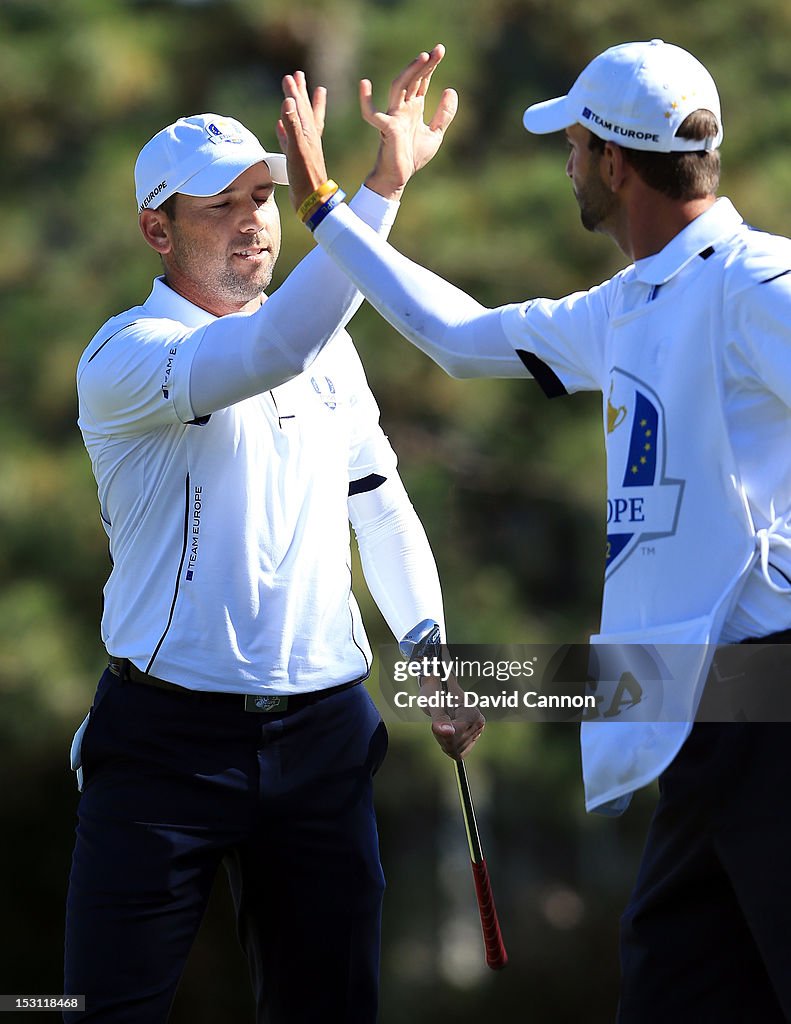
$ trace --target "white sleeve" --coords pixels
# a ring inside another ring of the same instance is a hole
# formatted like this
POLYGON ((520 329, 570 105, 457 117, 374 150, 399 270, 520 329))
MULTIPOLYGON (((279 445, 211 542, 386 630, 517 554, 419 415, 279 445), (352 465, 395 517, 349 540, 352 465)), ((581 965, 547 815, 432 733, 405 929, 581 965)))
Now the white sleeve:
POLYGON ((557 300, 541 298, 503 308, 502 326, 515 350, 549 397, 580 391, 601 390, 609 367, 605 365, 605 344, 610 315, 609 308, 611 281, 557 300))
MULTIPOLYGON (((282 384, 307 368, 330 339, 347 324, 362 303, 362 297, 348 277, 319 248, 307 255, 255 314, 224 316, 197 330, 197 348, 192 360, 189 385, 192 418, 200 417, 282 384)), ((362 186, 351 204, 373 233, 380 232, 386 237, 399 206, 362 186)))
POLYGON ((443 279, 406 258, 364 226, 349 208, 338 207, 316 228, 315 237, 385 319, 454 377, 534 377, 549 397, 579 390, 601 389, 603 352, 609 283, 559 300, 541 299, 489 309, 443 279))
POLYGON ((315 238, 385 319, 454 377, 526 377, 530 375, 509 340, 501 324, 502 309, 487 309, 467 294, 426 269, 410 261, 363 224, 350 208, 340 204, 324 219, 315 232, 315 238))
POLYGON ((119 436, 137 436, 152 430, 196 419, 190 404, 188 387, 190 366, 195 352, 195 333, 176 321, 148 316, 142 306, 138 309, 109 321, 93 339, 80 360, 77 377, 81 427, 119 436))
MULTIPOLYGON (((78 379, 81 424, 100 424, 103 431, 131 436, 180 422, 187 423, 279 385, 302 372, 354 314, 363 298, 346 276, 319 248, 310 253, 256 313, 223 316, 195 329, 176 321, 150 315, 143 306, 109 321, 95 337, 79 362, 78 379)), ((373 228, 386 234, 392 225, 398 206, 363 187, 353 201, 354 207, 373 228)))
POLYGON ((424 618, 434 618, 444 628, 441 590, 434 559, 423 528, 398 475, 396 456, 379 423, 379 409, 367 382, 363 366, 351 341, 347 335, 343 351, 347 373, 353 382, 354 412, 348 462, 349 482, 348 513, 356 534, 364 574, 370 591, 397 641, 424 618))
POLYGON ((769 390, 787 406, 791 408, 791 375, 788 370, 791 363, 791 269, 772 269, 765 279, 741 291, 737 298, 737 329, 729 340, 727 354, 729 359, 740 357, 739 375, 745 383, 751 379, 752 384, 769 390))
POLYGON ((445 632, 441 589, 435 561, 423 527, 410 501, 398 474, 394 471, 386 480, 373 490, 353 495, 348 500, 349 516, 355 532, 367 585, 395 638, 399 640, 423 619, 430 618, 440 623, 443 639, 445 632))

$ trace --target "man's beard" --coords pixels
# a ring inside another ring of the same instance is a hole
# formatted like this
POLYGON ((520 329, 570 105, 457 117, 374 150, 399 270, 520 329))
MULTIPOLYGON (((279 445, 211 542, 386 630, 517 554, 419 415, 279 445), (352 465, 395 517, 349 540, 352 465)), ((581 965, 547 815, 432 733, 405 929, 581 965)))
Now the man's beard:
POLYGON ((603 222, 616 208, 616 203, 614 194, 606 188, 597 175, 595 178, 591 176, 580 191, 575 193, 580 211, 580 216, 583 227, 587 230, 593 232, 599 230, 603 222))
POLYGON ((274 259, 267 269, 263 268, 253 276, 238 274, 230 267, 218 276, 216 282, 223 295, 230 299, 234 299, 243 303, 247 303, 262 293, 270 285, 274 269, 274 259))
MULTIPOLYGON (((241 264, 237 270, 233 265, 233 256, 222 257, 216 254, 211 254, 214 271, 207 273, 205 252, 189 238, 174 230, 175 245, 171 258, 173 265, 186 277, 195 282, 203 282, 202 287, 207 300, 213 302, 217 300, 235 305, 244 305, 258 297, 270 285, 280 248, 271 253, 269 262, 256 269, 253 273, 244 273, 241 264)), ((256 247, 260 244, 258 238, 251 240, 242 240, 238 248, 256 247)))

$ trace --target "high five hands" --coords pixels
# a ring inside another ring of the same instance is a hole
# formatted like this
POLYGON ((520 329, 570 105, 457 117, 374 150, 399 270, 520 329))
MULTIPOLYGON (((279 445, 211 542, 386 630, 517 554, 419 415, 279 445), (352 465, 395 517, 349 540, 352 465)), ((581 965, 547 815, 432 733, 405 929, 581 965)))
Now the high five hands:
POLYGON ((373 104, 371 82, 364 78, 360 83, 360 104, 363 118, 380 132, 380 145, 375 167, 366 180, 366 185, 374 191, 397 199, 411 177, 434 157, 442 142, 445 131, 455 116, 459 99, 453 89, 444 89, 432 119, 428 125, 424 122, 425 97, 434 71, 444 57, 445 47, 438 43, 430 53, 422 52, 396 77, 390 88, 387 111, 379 112, 373 104))
MULTIPOLYGON (((455 116, 459 98, 453 89, 444 90, 431 121, 427 125, 424 120, 425 98, 432 75, 445 53, 444 46, 439 44, 430 51, 419 54, 394 80, 390 88, 387 109, 379 112, 373 104, 371 82, 365 78, 360 84, 360 102, 363 119, 379 131, 380 144, 375 165, 365 182, 368 188, 390 199, 398 199, 411 176, 432 159, 441 144, 445 131, 455 116)), ((321 140, 326 102, 326 91, 321 88, 315 90, 311 99, 308 93, 304 73, 300 71, 283 79, 284 100, 277 128, 279 142, 288 159, 290 197, 295 209, 327 179, 321 140)))

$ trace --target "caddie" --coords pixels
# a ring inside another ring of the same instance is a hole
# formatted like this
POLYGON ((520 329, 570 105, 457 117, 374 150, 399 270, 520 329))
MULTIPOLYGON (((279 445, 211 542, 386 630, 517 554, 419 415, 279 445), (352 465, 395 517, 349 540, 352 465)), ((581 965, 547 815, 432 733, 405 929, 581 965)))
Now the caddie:
MULTIPOLYGON (((676 689, 654 721, 585 723, 582 738, 587 807, 607 813, 620 813, 634 790, 659 777, 660 796, 634 891, 622 920, 620 1024, 777 1022, 791 1019, 791 818, 784 809, 791 782, 788 724, 714 721, 692 725, 715 643, 791 643, 791 241, 749 228, 727 198, 717 198, 723 129, 718 91, 707 69, 686 50, 656 39, 617 45, 596 56, 565 95, 527 107, 523 125, 534 133, 565 132, 569 153, 566 167, 585 228, 611 237, 630 264, 597 287, 558 299, 541 298, 491 309, 395 251, 343 204, 317 226, 314 237, 388 321, 455 377, 532 377, 549 398, 584 390, 601 391, 607 463, 607 534, 600 644, 638 651, 650 644, 666 652, 676 689)), ((286 121, 293 201, 315 188, 321 172, 313 150, 286 121)), ((369 104, 365 119, 378 127, 378 114, 369 104)))
MULTIPOLYGON (((64 992, 85 996, 85 1010, 66 1013, 66 1020, 164 1024, 221 862, 227 867, 256 1000, 256 1020, 271 1024, 374 1024, 377 1017, 380 919, 383 888, 371 783, 387 749, 386 728, 364 686, 373 658, 352 591, 349 522, 353 523, 369 588, 397 639, 422 618, 442 616, 442 599, 433 556, 406 492, 346 325, 362 300, 355 288, 321 251, 312 252, 269 298, 266 293, 281 243, 275 187, 287 183, 287 166, 236 119, 204 114, 177 119, 143 146, 134 169, 139 223, 145 241, 161 258, 163 272, 144 303, 109 320, 89 344, 78 366, 79 423, 93 466, 113 566, 105 589, 102 634, 110 659, 71 754, 83 784, 67 907, 64 992)), ((388 233, 407 176, 432 158, 455 108, 443 99, 430 129, 422 123, 425 92, 443 49, 418 56, 394 81, 376 165, 351 205, 374 232, 388 233)), ((454 723, 446 713, 432 725, 447 754, 463 757, 482 729, 481 713, 461 709, 454 723)), ((307 219, 343 195, 326 183, 302 208, 307 219)), ((324 116, 324 90, 309 98, 300 73, 300 95, 315 128, 324 116)))

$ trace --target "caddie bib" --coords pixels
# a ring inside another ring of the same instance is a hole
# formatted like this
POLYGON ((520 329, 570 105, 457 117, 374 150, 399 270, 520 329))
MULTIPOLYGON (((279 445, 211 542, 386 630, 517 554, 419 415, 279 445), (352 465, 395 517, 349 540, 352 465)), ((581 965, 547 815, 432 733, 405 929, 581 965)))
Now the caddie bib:
POLYGON ((686 285, 696 296, 659 293, 654 301, 609 321, 605 350, 609 372, 602 391, 607 463, 607 543, 601 633, 591 638, 593 669, 597 682, 598 716, 583 722, 581 740, 587 809, 616 814, 625 808, 632 791, 650 782, 670 764, 690 731, 713 652, 724 621, 755 558, 755 533, 735 462, 725 420, 721 348, 725 334, 723 304, 725 252, 712 255, 686 285), (610 703, 611 694, 623 691, 624 681, 634 685, 627 698, 610 703))

